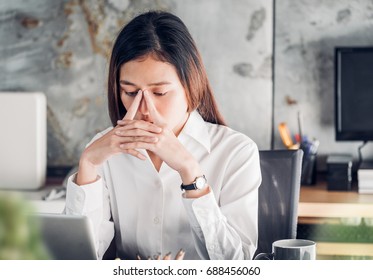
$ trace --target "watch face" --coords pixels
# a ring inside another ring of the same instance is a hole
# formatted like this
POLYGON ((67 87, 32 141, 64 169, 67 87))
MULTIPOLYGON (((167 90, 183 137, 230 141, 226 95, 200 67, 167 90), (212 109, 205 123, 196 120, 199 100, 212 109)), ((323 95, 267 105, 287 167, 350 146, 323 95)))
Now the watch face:
POLYGON ((197 189, 202 189, 204 188, 206 184, 206 180, 205 177, 199 177, 196 179, 196 183, 195 184, 197 189))

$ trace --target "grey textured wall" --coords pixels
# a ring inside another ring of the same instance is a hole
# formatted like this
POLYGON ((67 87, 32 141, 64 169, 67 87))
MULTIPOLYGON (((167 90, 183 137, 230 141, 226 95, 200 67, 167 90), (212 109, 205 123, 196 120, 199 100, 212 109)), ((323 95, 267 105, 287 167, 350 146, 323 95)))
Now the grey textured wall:
MULTIPOLYGON (((320 141, 319 155, 324 157, 331 153, 350 153, 357 159, 357 148, 363 142, 336 142, 334 130, 334 46, 373 46, 373 0, 304 0, 300 1, 294 0, 277 0, 275 6, 275 68, 274 72, 275 80, 275 127, 281 122, 287 122, 292 132, 297 133, 297 112, 302 111, 305 133, 310 137, 317 137, 320 141)), ((373 157, 372 144, 368 144, 362 151, 364 159, 373 157)), ((276 130, 276 147, 282 147, 277 129, 276 130)))
POLYGON ((196 41, 204 59, 208 74, 222 111, 231 127, 252 137, 262 150, 270 147, 272 88, 272 0, 217 0, 190 0, 184 1, 160 0, 156 1, 148 0, 74 0, 70 1, 58 0, 18 0, 0 1, 0 91, 41 91, 46 94, 48 105, 48 166, 71 165, 77 163, 81 152, 86 144, 96 132, 109 126, 105 91, 108 61, 111 45, 121 27, 138 13, 152 9, 160 9, 172 12, 180 16, 189 28, 196 41))

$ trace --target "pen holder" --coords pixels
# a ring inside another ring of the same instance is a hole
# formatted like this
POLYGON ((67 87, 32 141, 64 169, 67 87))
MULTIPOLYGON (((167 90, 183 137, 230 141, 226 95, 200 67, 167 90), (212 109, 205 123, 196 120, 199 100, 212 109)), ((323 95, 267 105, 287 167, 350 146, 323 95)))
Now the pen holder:
POLYGON ((302 163, 301 183, 303 185, 315 185, 316 183, 316 175, 317 159, 317 155, 312 153, 309 153, 304 155, 302 163))

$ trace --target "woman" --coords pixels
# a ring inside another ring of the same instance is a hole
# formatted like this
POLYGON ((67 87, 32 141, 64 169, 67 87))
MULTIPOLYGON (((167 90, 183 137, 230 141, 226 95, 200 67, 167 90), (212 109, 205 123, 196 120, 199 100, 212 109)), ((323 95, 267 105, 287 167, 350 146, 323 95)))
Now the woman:
POLYGON ((246 136, 226 127, 216 105, 200 55, 186 27, 178 17, 166 12, 148 12, 136 17, 124 27, 116 39, 111 56, 108 81, 108 103, 112 127, 96 135, 81 155, 78 172, 70 178, 67 186, 66 213, 87 215, 92 221, 96 237, 98 256, 102 257, 114 236, 118 258, 126 259, 145 258, 149 256, 163 256, 167 258, 179 251, 178 258, 193 259, 252 259, 257 243, 257 224, 258 190, 261 180, 258 151, 256 144, 246 136))

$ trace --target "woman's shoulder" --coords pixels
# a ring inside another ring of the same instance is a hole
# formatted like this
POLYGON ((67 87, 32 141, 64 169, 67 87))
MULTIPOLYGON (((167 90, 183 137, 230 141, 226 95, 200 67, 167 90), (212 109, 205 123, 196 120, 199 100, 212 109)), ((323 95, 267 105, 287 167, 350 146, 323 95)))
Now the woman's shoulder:
POLYGON ((250 146, 257 150, 257 145, 250 137, 245 134, 235 130, 227 126, 216 124, 206 123, 212 146, 220 145, 224 145, 228 147, 234 147, 238 148, 239 147, 250 146))

